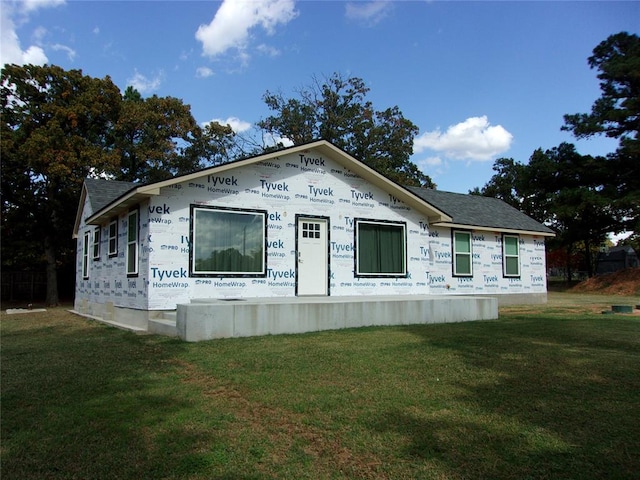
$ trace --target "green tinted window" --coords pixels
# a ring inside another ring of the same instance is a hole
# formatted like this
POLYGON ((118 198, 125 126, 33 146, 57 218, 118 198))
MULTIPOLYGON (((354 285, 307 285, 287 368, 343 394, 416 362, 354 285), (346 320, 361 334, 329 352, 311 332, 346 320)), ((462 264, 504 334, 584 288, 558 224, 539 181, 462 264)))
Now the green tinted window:
POLYGON ((405 263, 406 253, 404 224, 389 224, 357 221, 357 274, 383 276, 389 275, 400 276, 406 275, 406 267, 405 263))
POLYGON ((471 234, 468 232, 454 232, 453 237, 453 274, 461 276, 471 276, 472 274, 471 234))
POLYGON ((516 277, 520 276, 519 265, 519 237, 515 236, 503 235, 503 270, 504 276, 511 277, 516 277))

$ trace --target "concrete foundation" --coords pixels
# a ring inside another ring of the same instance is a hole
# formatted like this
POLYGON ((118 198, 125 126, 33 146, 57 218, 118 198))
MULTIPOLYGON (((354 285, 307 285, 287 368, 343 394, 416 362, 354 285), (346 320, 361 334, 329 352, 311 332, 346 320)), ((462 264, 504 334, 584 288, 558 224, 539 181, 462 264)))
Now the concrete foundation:
POLYGON ((547 292, 542 292, 540 293, 524 293, 502 294, 494 296, 497 298, 499 306, 519 305, 526 305, 547 304, 547 292))
POLYGON ((225 300, 208 299, 194 300, 189 304, 177 305, 176 327, 178 336, 184 340, 191 342, 220 338, 302 333, 317 331, 368 326, 423 324, 498 319, 498 300, 494 297, 458 296, 403 296, 377 297, 318 297, 268 298, 225 300))

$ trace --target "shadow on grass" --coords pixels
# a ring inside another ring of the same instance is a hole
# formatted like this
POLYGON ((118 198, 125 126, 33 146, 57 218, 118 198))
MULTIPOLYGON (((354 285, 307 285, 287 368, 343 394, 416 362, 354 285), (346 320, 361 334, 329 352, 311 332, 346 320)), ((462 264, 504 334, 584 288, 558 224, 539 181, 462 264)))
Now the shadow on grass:
POLYGON ((408 327, 409 331, 423 338, 427 346, 452 353, 457 364, 479 372, 477 378, 463 375, 446 378, 446 372, 439 373, 460 392, 447 400, 458 406, 431 413, 392 409, 370 425, 376 432, 390 432, 405 438, 407 459, 428 459, 444 465, 456 478, 519 479, 529 478, 604 479, 635 479, 640 469, 640 423, 638 415, 640 408, 640 320, 624 318, 565 321, 554 318, 522 318, 505 321, 458 325, 453 328, 408 327))
POLYGON ((256 478, 233 474, 226 469, 228 449, 220 432, 225 420, 213 414, 203 416, 198 395, 176 379, 176 366, 172 360, 185 346, 179 341, 153 336, 139 336, 79 319, 60 321, 33 321, 31 328, 27 319, 9 319, 5 315, 2 327, 2 478, 23 480, 53 478, 103 479, 176 478, 256 478))

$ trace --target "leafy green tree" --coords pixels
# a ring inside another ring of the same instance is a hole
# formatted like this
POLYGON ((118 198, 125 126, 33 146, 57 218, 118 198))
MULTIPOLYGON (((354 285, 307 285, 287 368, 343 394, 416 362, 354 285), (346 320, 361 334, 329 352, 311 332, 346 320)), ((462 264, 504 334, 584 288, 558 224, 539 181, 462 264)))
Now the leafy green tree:
MULTIPOLYGON (((613 208, 614 201, 605 187, 608 162, 604 157, 585 156, 578 153, 573 144, 563 143, 544 152, 541 148, 534 151, 527 164, 522 164, 509 159, 497 159, 494 165, 496 173, 486 185, 476 193, 501 199, 555 230, 558 236, 550 242, 550 246, 565 249, 565 258, 574 258, 578 249, 583 253, 584 267, 590 276, 595 272, 592 252, 605 240, 608 233, 619 228, 621 218, 625 213, 613 208)), ((567 270, 571 278, 571 265, 567 265, 567 270)))
POLYGON ((637 35, 622 32, 610 36, 596 47, 588 60, 589 66, 599 71, 598 75, 602 95, 594 103, 589 114, 564 115, 565 124, 562 128, 573 133, 578 139, 600 134, 619 140, 619 148, 609 156, 607 176, 608 180, 606 188, 611 191, 610 195, 616 198, 616 208, 626 211, 624 228, 636 233, 640 233, 640 39, 637 35))
POLYGON ((528 164, 527 183, 536 186, 536 191, 531 197, 531 205, 557 233, 556 242, 567 250, 569 255, 581 244, 586 272, 590 277, 596 272, 592 252, 604 242, 609 232, 618 228, 619 217, 611 208, 612 200, 604 189, 606 178, 607 162, 605 158, 580 155, 572 144, 563 143, 541 154, 538 150, 528 164))
POLYGON ((476 188, 468 193, 497 198, 518 209, 522 209, 523 197, 523 187, 522 183, 523 179, 522 171, 525 166, 511 158, 497 158, 492 168, 495 173, 486 185, 481 189, 476 188))
POLYGON ((120 158, 120 163, 112 173, 119 180, 146 183, 164 180, 173 176, 195 171, 204 166, 222 162, 228 159, 226 155, 233 133, 230 127, 217 124, 211 124, 202 129, 191 114, 190 107, 177 98, 153 96, 145 99, 132 87, 128 87, 125 92, 119 117, 114 129, 115 149, 120 158))
POLYGON ((418 131, 417 127, 404 117, 397 105, 378 112, 366 98, 369 89, 361 78, 353 77, 345 79, 337 73, 321 82, 314 78, 313 84, 300 90, 297 98, 286 98, 281 94, 266 92, 263 98, 267 106, 276 113, 257 123, 258 127, 275 138, 287 138, 295 144, 305 143, 321 138, 329 141, 353 156, 397 182, 406 185, 435 187, 431 179, 409 160, 413 152, 413 140, 418 131))
POLYGON ((57 267, 64 258, 73 258, 73 244, 70 240, 80 188, 84 179, 93 171, 102 171, 114 168, 118 160, 112 149, 110 132, 119 115, 121 99, 120 91, 108 77, 98 79, 83 75, 80 70, 65 71, 55 66, 5 65, 1 73, 0 95, 2 112, 1 131, 2 164, 1 168, 2 218, 2 261, 4 266, 21 267, 29 266, 29 261, 46 263, 47 281, 46 304, 53 305, 58 303, 57 267))
POLYGON ((233 146, 233 133, 230 127, 214 123, 202 128, 195 121, 188 106, 173 97, 162 98, 155 96, 145 99, 131 87, 123 95, 109 78, 98 79, 83 75, 80 70, 66 71, 57 66, 7 65, 2 70, 1 84, 2 116, 1 126, 2 172, 2 266, 15 269, 39 268, 46 263, 47 277, 47 304, 59 303, 56 268, 75 264, 74 246, 71 237, 80 190, 84 179, 89 176, 108 175, 116 179, 145 183, 165 179, 172 175, 192 172, 200 167, 226 161, 233 146))

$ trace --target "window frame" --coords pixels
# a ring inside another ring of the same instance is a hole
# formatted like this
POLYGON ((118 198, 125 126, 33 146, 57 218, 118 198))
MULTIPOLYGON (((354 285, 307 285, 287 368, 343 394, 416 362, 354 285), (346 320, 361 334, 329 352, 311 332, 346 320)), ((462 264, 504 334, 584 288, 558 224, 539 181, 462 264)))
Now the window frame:
POLYGON ((118 217, 109 222, 108 229, 108 258, 117 257, 118 253, 118 217))
POLYGON ((407 245, 407 226, 406 222, 362 218, 354 218, 354 277, 359 278, 408 278, 407 245), (361 250, 360 245, 360 224, 384 226, 389 227, 397 227, 401 230, 402 246, 401 258, 402 268, 402 272, 361 272, 361 264, 360 254, 361 250))
POLYGON ((128 277, 137 276, 139 272, 139 211, 137 208, 130 211, 127 215, 127 242, 125 256, 126 273, 128 277), (132 222, 132 217, 135 217, 135 221, 132 222))
POLYGON ((452 252, 452 275, 455 277, 473 277, 473 251, 472 232, 467 230, 452 230, 451 244, 452 252), (468 238, 469 251, 467 252, 458 251, 456 247, 456 234, 466 235, 468 238), (458 266, 458 256, 468 256, 469 272, 460 272, 458 266))
POLYGON ((87 230, 84 234, 83 239, 82 260, 81 271, 83 279, 89 279, 89 260, 91 244, 91 231, 87 230))
POLYGON ((267 243, 268 211, 260 209, 236 208, 218 206, 196 205, 191 205, 190 210, 190 229, 189 270, 189 276, 199 278, 266 278, 268 269, 267 262, 267 243), (203 270, 196 270, 196 254, 198 245, 196 240, 198 227, 197 222, 197 216, 198 212, 221 212, 227 214, 250 215, 256 215, 261 216, 262 228, 261 226, 262 243, 261 270, 256 272, 203 270))
POLYGON ((101 240, 101 227, 97 227, 94 231, 93 234, 92 257, 94 261, 98 261, 100 258, 101 250, 100 246, 101 240))
POLYGON ((503 278, 521 278, 520 245, 520 236, 513 234, 503 234, 502 239, 503 278), (517 273, 515 274, 507 272, 507 258, 517 258, 517 273), (506 239, 508 238, 515 239, 515 244, 517 248, 517 252, 515 255, 511 254, 507 254, 507 246, 506 239))

